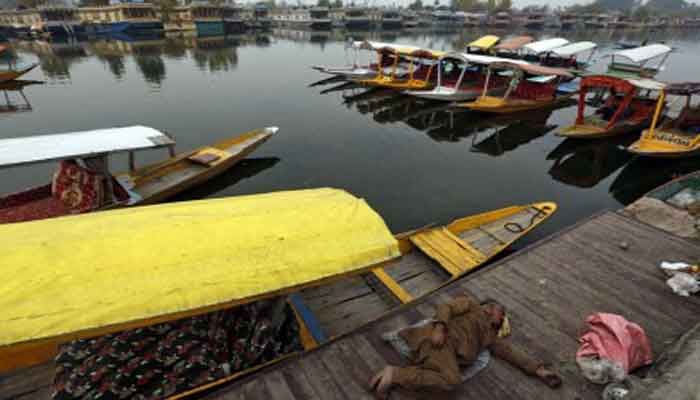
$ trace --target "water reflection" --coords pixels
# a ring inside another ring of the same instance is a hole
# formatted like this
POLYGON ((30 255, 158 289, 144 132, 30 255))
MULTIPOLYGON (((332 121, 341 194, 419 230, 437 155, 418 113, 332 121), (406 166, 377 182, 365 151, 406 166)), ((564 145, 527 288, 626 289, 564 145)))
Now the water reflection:
POLYGON ((33 109, 26 94, 24 92, 24 88, 28 86, 41 84, 44 82, 23 80, 16 80, 14 81, 0 83, 0 92, 2 92, 2 98, 3 102, 0 103, 0 117, 5 117, 9 114, 13 114, 23 112, 31 112, 33 109))
POLYGON ((243 160, 230 169, 210 181, 205 185, 200 185, 177 196, 170 201, 183 201, 200 199, 212 196, 227 189, 244 180, 257 175, 275 166, 281 159, 272 156, 268 158, 251 158, 243 160))
POLYGON ((620 139, 609 139, 587 140, 566 139, 547 155, 547 160, 555 160, 549 171, 549 175, 556 180, 563 183, 581 188, 592 188, 619 169, 634 157, 633 155, 620 147, 628 145, 634 141, 634 136, 629 135, 620 139))
POLYGON ((625 166, 612 183, 610 187, 610 192, 615 199, 624 205, 630 204, 653 189, 673 179, 692 172, 700 170, 700 157, 673 160, 638 157, 633 160, 625 166))
POLYGON ((479 140, 480 132, 473 137, 472 151, 497 157, 514 150, 523 145, 535 139, 543 136, 557 128, 557 124, 552 124, 548 122, 554 109, 548 110, 537 110, 524 114, 496 117, 487 119, 485 122, 491 125, 498 126, 495 131, 484 139, 479 140))
POLYGON ((65 81, 70 80, 70 69, 77 63, 87 58, 88 54, 84 46, 84 42, 72 41, 52 41, 35 40, 31 41, 21 41, 14 43, 15 48, 23 52, 31 53, 37 56, 39 60, 40 67, 46 76, 53 80, 60 81, 65 81))
POLYGON ((239 61, 237 49, 243 46, 265 47, 271 45, 269 35, 255 34, 226 36, 192 37, 166 37, 157 34, 133 36, 122 34, 89 41, 15 41, 14 46, 24 55, 31 54, 37 56, 41 68, 47 77, 53 81, 60 82, 70 80, 72 67, 88 57, 95 57, 106 65, 111 74, 119 81, 124 79, 129 59, 133 61, 146 82, 156 88, 160 87, 167 79, 167 68, 165 58, 177 60, 191 58, 200 70, 208 72, 230 71, 236 68, 239 61))

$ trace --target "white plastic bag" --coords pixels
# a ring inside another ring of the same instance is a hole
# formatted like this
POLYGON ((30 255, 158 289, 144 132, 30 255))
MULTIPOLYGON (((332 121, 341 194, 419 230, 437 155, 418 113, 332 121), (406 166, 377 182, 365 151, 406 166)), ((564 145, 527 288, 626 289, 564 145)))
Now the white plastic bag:
POLYGON ((622 382, 627 376, 623 366, 613 361, 596 357, 577 357, 576 361, 583 376, 590 381, 597 384, 606 384, 610 382, 622 382))
POLYGON ((678 272, 666 281, 668 286, 677 294, 681 296, 687 297, 691 294, 696 293, 700 291, 700 284, 695 277, 687 273, 682 272, 678 272))

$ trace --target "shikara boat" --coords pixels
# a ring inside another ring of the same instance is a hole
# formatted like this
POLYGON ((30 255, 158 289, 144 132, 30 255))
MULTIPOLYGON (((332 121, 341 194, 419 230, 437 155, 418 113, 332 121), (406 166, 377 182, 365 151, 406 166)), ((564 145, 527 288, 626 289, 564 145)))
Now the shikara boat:
POLYGON ((700 155, 700 107, 692 102, 692 97, 700 93, 700 83, 681 83, 668 85, 661 91, 650 127, 642 133, 641 137, 627 148, 628 151, 642 156, 662 158, 680 158, 700 155), (672 118, 666 112, 666 118, 662 115, 666 106, 666 95, 685 97, 685 103, 681 111, 676 117, 672 118))
MULTIPOLYGON (((49 361, 61 343, 134 329, 231 308, 264 299, 286 295, 299 321, 301 341, 308 350, 338 334, 350 331, 474 270, 553 215, 557 205, 547 202, 501 209, 456 220, 446 226, 428 227, 393 236, 380 216, 363 201, 345 192, 332 189, 316 189, 190 202, 183 202, 52 219, 30 223, 0 225, 0 235, 6 239, 7 251, 0 252, 0 261, 11 278, 0 282, 0 309, 7 310, 0 315, 0 373, 49 361), (47 257, 55 261, 50 269, 45 267, 47 257), (83 250, 75 252, 77 242, 83 250)), ((192 394, 224 383, 247 371, 231 370, 230 375, 187 393, 192 394)))
MULTIPOLYGON (((9 60, 7 68, 0 68, 0 83, 16 80, 17 79, 29 72, 38 66, 38 64, 34 63, 27 66, 17 67, 9 60)), ((0 54, 1 54, 8 50, 8 47, 4 45, 0 45, 0 54)))
MULTIPOLYGON (((310 68, 323 73, 341 77, 348 79, 369 79, 374 78, 377 74, 377 66, 370 58, 365 62, 360 61, 362 51, 374 53, 380 49, 389 46, 393 46, 392 44, 370 41, 355 41, 350 46, 353 52, 353 59, 352 64, 339 67, 333 67, 321 65, 315 65, 310 68)), ((372 58, 374 57, 372 53, 372 58)))
MULTIPOLYGON (((486 71, 491 64, 504 62, 525 63, 524 61, 475 54, 461 53, 448 53, 439 58, 439 66, 436 86, 430 90, 414 90, 405 92, 412 96, 433 100, 444 101, 468 101, 476 99, 483 93, 486 76, 486 71)), ((495 75, 489 82, 488 95, 495 95, 504 94, 509 80, 495 75)))
POLYGON ((569 40, 562 38, 549 38, 551 39, 546 39, 529 43, 522 47, 523 58, 528 61, 535 62, 540 62, 543 56, 555 49, 569 44, 569 40))
POLYGON ((466 45, 466 52, 470 54, 478 54, 485 55, 490 54, 492 50, 500 41, 500 37, 493 35, 486 35, 471 42, 466 45))
POLYGON ((490 113, 511 113, 555 107, 570 100, 571 93, 560 93, 557 89, 563 80, 574 78, 572 74, 565 69, 548 67, 525 63, 515 63, 510 61, 503 63, 494 63, 489 66, 482 93, 474 102, 456 103, 457 107, 467 108, 474 111, 490 113), (500 79, 505 76, 508 80, 507 88, 504 94, 499 97, 489 95, 490 79, 500 79))
POLYGON ((663 44, 651 44, 640 47, 618 51, 612 54, 611 62, 608 67, 608 72, 612 74, 620 73, 632 75, 630 77, 637 76, 641 77, 652 78, 664 69, 667 60, 673 48, 663 44))
POLYGON ((639 131, 649 126, 658 101, 653 94, 659 92, 666 86, 662 83, 645 78, 633 79, 628 79, 607 75, 595 75, 584 77, 581 82, 578 104, 578 111, 575 124, 559 131, 556 135, 574 138, 601 138, 639 131), (587 95, 591 92, 595 93, 594 98, 589 101, 597 103, 603 103, 593 114, 586 116, 585 111, 588 100, 587 95))
POLYGON ((244 158, 279 130, 273 127, 256 130, 192 151, 175 155, 174 150, 175 141, 169 136, 152 128, 141 126, 124 127, 53 135, 35 136, 0 140, 0 167, 4 168, 57 161, 61 164, 50 183, 0 197, 0 223, 15 223, 135 205, 149 204, 161 201, 204 182, 222 173, 244 158), (160 162, 139 168, 135 167, 134 152, 168 147, 171 157, 160 162), (130 168, 128 172, 113 174, 109 171, 108 157, 117 153, 128 153, 130 168))
POLYGON ((577 70, 585 70, 589 66, 597 48, 597 44, 589 41, 582 41, 580 42, 576 42, 552 49, 543 56, 541 63, 546 66, 566 68, 577 70), (585 60, 578 59, 581 55, 585 55, 587 52, 587 56, 585 60))
POLYGON ((411 46, 387 46, 378 50, 379 58, 377 64, 376 77, 369 79, 354 79, 357 83, 372 87, 381 87, 399 90, 412 90, 429 89, 435 85, 438 66, 438 58, 442 56, 444 52, 422 49, 411 46), (386 71, 384 66, 390 67, 390 71, 386 71))
POLYGON ((522 57, 521 51, 524 46, 533 42, 535 40, 530 36, 517 36, 511 38, 505 39, 499 42, 493 49, 494 54, 500 57, 517 59, 522 57))

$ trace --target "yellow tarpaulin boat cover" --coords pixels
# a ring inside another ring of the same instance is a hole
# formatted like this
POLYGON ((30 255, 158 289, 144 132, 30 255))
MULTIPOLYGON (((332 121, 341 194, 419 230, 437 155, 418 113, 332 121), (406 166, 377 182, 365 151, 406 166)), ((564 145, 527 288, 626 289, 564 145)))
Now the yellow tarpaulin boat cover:
POLYGON ((59 341, 80 336, 74 332, 104 332, 104 327, 123 328, 137 321, 147 322, 157 316, 187 316, 226 305, 241 304, 276 292, 280 293, 324 279, 359 271, 367 267, 399 256, 398 244, 379 215, 363 201, 339 189, 315 189, 161 205, 87 214, 25 223, 0 225, 2 280, 0 284, 0 347, 46 338, 59 341))
POLYGON ((494 46, 498 43, 500 39, 498 36, 491 35, 487 35, 473 41, 467 45, 468 49, 472 47, 477 48, 484 50, 487 50, 494 46))

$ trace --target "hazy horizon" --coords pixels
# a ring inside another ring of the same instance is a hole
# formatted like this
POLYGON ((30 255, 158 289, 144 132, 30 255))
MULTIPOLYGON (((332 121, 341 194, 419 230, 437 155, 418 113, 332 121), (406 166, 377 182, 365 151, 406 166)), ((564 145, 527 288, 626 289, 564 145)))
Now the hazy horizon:
MULTIPOLYGON (((563 6, 570 6, 576 4, 588 4, 593 2, 593 0, 551 0, 547 1, 537 0, 513 0, 513 7, 520 8, 533 5, 548 5, 552 8, 563 6)), ((355 4, 359 5, 376 6, 385 6, 404 7, 414 2, 414 0, 354 0, 355 4)), ((285 3, 289 5, 294 5, 298 4, 307 5, 316 5, 318 0, 275 0, 279 3, 285 3)), ((236 2, 250 4, 260 0, 236 0, 236 2)), ((441 5, 449 5, 451 0, 439 0, 441 5)), ((685 0, 689 3, 700 5, 700 0, 685 0)), ((422 0, 425 5, 433 4, 433 0, 422 0)), ((343 0, 344 4, 349 4, 351 0, 343 0)))

